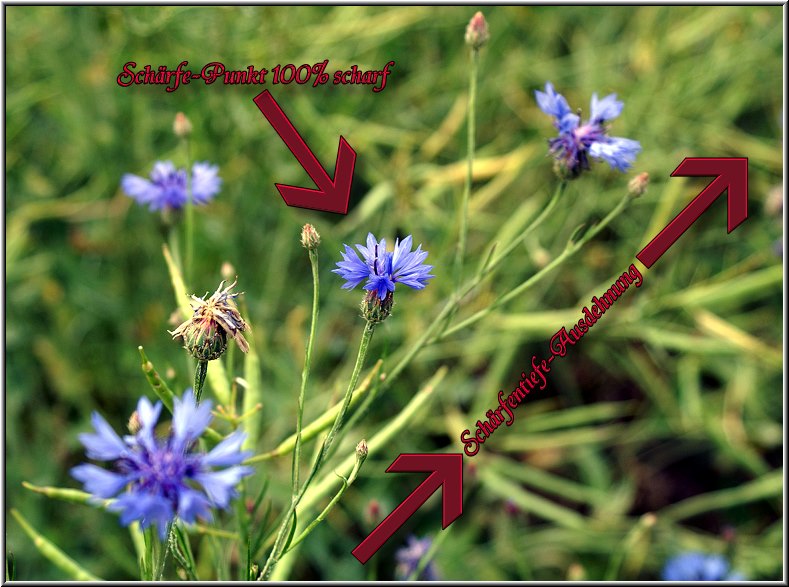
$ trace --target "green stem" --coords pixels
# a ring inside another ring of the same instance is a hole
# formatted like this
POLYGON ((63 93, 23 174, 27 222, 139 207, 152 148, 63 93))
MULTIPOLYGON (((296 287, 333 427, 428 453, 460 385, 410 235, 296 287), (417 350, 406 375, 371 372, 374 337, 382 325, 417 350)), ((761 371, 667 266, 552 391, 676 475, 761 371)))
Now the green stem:
POLYGON ((208 361, 199 359, 196 367, 194 379, 194 393, 195 401, 198 405, 202 396, 208 366, 208 361))
POLYGON ((192 192, 191 171, 191 163, 189 139, 185 136, 182 140, 186 161, 187 195, 188 198, 186 206, 186 237, 185 266, 184 268, 185 280, 187 284, 192 284, 192 271, 193 257, 194 235, 194 205, 192 192))
POLYGON ((17 510, 13 508, 9 511, 43 556, 74 580, 97 582, 102 580, 85 569, 73 559, 67 555, 53 543, 41 535, 37 531, 17 510))
POLYGON ((549 273, 572 256, 616 218, 629 204, 632 200, 632 196, 628 194, 617 205, 601 222, 590 229, 578 240, 570 240, 562 253, 542 269, 517 287, 496 299, 493 303, 442 333, 436 340, 440 340, 477 322, 505 303, 521 295, 540 281, 549 273))
POLYGON ((265 580, 269 577, 287 545, 286 540, 290 533, 291 527, 296 509, 306 490, 320 468, 343 423, 350 401, 353 392, 359 377, 375 327, 375 323, 367 322, 363 334, 353 371, 339 412, 329 433, 318 451, 310 473, 296 495, 292 497, 291 505, 284 517, 272 550, 257 580, 265 580))
POLYGON ((304 404, 304 399, 311 363, 311 357, 319 310, 319 287, 318 256, 317 249, 312 248, 308 250, 312 271, 313 283, 313 300, 311 324, 305 355, 305 360, 302 375, 302 382, 298 402, 296 436, 292 465, 292 494, 293 498, 297 497, 299 482, 299 469, 301 453, 302 435, 302 424, 304 404))
POLYGON ((467 170, 462 201, 459 236, 456 261, 456 285, 460 287, 467 240, 467 228, 468 206, 473 178, 473 162, 475 151, 475 118, 479 56, 479 49, 473 48, 471 52, 471 64, 469 72, 469 97, 467 131, 467 170))
POLYGON ((285 554, 294 548, 308 536, 320 522, 322 522, 340 499, 349 486, 355 481, 366 456, 360 457, 357 452, 356 462, 352 471, 347 479, 340 476, 343 482, 342 486, 321 513, 307 527, 298 537, 293 540, 287 550, 282 554, 285 554))

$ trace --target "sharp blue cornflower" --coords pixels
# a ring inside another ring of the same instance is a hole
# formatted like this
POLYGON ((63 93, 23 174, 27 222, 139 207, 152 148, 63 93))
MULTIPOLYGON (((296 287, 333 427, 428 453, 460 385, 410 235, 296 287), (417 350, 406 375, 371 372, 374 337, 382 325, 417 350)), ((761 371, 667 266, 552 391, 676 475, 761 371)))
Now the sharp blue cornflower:
POLYGON ((723 556, 715 554, 710 555, 698 552, 687 552, 669 559, 665 565, 662 574, 663 580, 670 581, 740 581, 745 579, 740 573, 730 572, 728 563, 723 556))
MULTIPOLYGON (((133 198, 141 205, 147 205, 151 211, 162 209, 180 209, 188 203, 187 182, 187 171, 183 169, 177 169, 171 161, 156 162, 148 179, 131 174, 125 174, 121 181, 121 187, 126 194, 133 198)), ((212 165, 206 162, 199 162, 192 166, 190 181, 193 204, 203 205, 209 202, 220 190, 222 180, 218 175, 218 166, 212 165)))
POLYGON ((341 288, 352 289, 366 279, 364 289, 375 293, 380 300, 384 300, 389 292, 394 292, 396 283, 401 283, 415 289, 423 289, 429 279, 433 277, 430 273, 432 266, 423 263, 429 253, 422 251, 421 244, 412 252, 412 235, 407 236, 404 240, 396 240, 393 252, 386 251, 386 239, 377 240, 370 232, 367 237, 367 247, 357 243, 356 247, 361 254, 362 258, 348 245, 344 245, 345 250, 342 254, 343 261, 337 263, 337 268, 332 271, 347 281, 341 288))
POLYGON ((181 398, 175 398, 171 430, 166 437, 157 438, 154 432, 162 407, 161 401, 153 405, 145 396, 139 400, 132 427, 133 435, 119 437, 99 413, 92 414, 94 434, 81 434, 79 438, 90 459, 113 462, 114 470, 105 469, 93 464, 82 464, 71 469, 72 476, 83 483, 85 490, 101 500, 116 497, 107 508, 120 513, 120 523, 127 526, 133 521, 139 521, 143 529, 155 524, 161 539, 165 538, 168 526, 177 516, 187 523, 193 523, 197 518, 212 519, 211 508, 226 508, 236 494, 235 487, 243 477, 253 473, 253 468, 239 465, 252 453, 240 450, 246 435, 236 430, 207 453, 196 451, 197 440, 212 420, 210 400, 197 405, 190 388, 181 398))
POLYGON ((630 168, 641 148, 640 143, 632 139, 608 136, 606 122, 618 117, 622 111, 624 104, 616 99, 616 94, 611 94, 599 100, 594 93, 591 100, 589 120, 582 124, 579 115, 572 112, 565 98, 555 91, 551 83, 547 81, 544 92, 535 91, 535 96, 540 109, 554 118, 554 125, 559 132, 559 136, 549 140, 550 150, 565 173, 571 177, 576 177, 584 170, 589 169, 589 156, 606 161, 614 170, 625 171, 630 168))
MULTIPOLYGON (((418 567, 423 558, 426 556, 432 544, 432 540, 428 537, 420 539, 410 535, 407 539, 407 545, 397 550, 395 555, 397 563, 395 571, 395 576, 396 580, 403 581, 407 580, 410 576, 418 567)), ((421 573, 415 580, 430 581, 439 581, 440 579, 433 561, 429 561, 421 573)))

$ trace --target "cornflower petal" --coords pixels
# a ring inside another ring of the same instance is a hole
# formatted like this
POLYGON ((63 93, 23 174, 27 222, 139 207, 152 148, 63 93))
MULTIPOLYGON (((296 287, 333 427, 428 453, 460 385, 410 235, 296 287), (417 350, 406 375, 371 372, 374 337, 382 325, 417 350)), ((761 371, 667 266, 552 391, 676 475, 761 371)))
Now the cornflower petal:
POLYGON ((593 157, 603 159, 614 169, 621 171, 625 171, 630 168, 635 160, 636 156, 641 149, 640 142, 629 139, 616 137, 606 137, 605 140, 592 143, 589 149, 589 154, 593 157))
POLYGON ((210 499, 217 507, 224 508, 228 505, 230 499, 236 495, 235 487, 241 479, 243 477, 252 473, 253 471, 250 467, 244 466, 234 466, 223 470, 199 473, 194 476, 195 481, 201 485, 210 499))
POLYGON ((343 261, 336 263, 338 268, 331 271, 337 273, 347 281, 342 287, 344 289, 351 289, 360 283, 369 276, 370 269, 368 265, 363 261, 353 249, 344 243, 345 252, 341 253, 343 261))
POLYGON ((616 99, 616 94, 610 94, 599 101, 595 92, 592 96, 590 107, 590 121, 594 123, 600 123, 614 119, 620 115, 624 107, 624 103, 616 99))
POLYGON ((535 91, 535 94, 538 105, 542 111, 561 120, 565 115, 571 112, 568 104, 564 96, 555 92, 552 82, 546 82, 545 88, 545 92, 535 91))
POLYGON ((121 187, 124 192, 135 200, 140 204, 148 204, 153 200, 157 199, 160 193, 160 189, 150 181, 139 176, 127 173, 122 176, 121 183, 121 187))
POLYGON ((197 406, 192 390, 188 389, 181 399, 174 397, 173 422, 173 450, 184 450, 202 434, 213 418, 211 412, 211 402, 207 400, 197 406))
POLYGON ((100 498, 107 499, 117 495, 125 486, 129 482, 126 476, 111 472, 92 464, 82 464, 72 468, 70 472, 73 477, 83 483, 86 491, 100 498))
POLYGON ((240 451, 241 446, 246 438, 246 434, 240 431, 236 431, 227 437, 218 444, 207 454, 202 459, 202 465, 207 466, 226 466, 239 464, 251 455, 251 451, 240 451))
POLYGON ((191 185, 192 195, 196 204, 205 204, 217 194, 220 192, 222 180, 218 175, 218 166, 209 164, 207 161, 193 164, 192 171, 192 178, 191 185))
POLYGON ((211 502, 201 493, 195 489, 186 488, 179 493, 177 514, 187 523, 194 523, 197 517, 210 521, 213 517, 210 510, 211 502))
POLYGON ((87 450, 87 456, 93 459, 106 461, 116 459, 124 455, 128 452, 129 448, 98 412, 93 412, 91 419, 97 434, 91 434, 83 433, 78 436, 80 442, 84 445, 87 450))

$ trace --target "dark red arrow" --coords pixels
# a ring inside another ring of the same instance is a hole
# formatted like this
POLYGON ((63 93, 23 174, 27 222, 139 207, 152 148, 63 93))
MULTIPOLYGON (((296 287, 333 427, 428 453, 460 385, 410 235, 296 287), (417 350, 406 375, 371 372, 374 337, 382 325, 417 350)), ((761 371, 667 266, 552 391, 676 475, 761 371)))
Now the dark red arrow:
POLYGON ((318 190, 279 184, 275 184, 282 197, 288 206, 319 210, 342 214, 347 214, 351 187, 356 157, 356 152, 341 135, 335 167, 334 179, 331 178, 269 91, 265 90, 254 98, 254 102, 317 186, 318 190))
POLYGON ((442 528, 446 529, 450 524, 462 514, 463 456, 460 452, 448 454, 400 454, 385 472, 432 472, 389 516, 388 516, 351 552, 362 564, 366 563, 383 545, 425 502, 439 487, 443 485, 442 504, 442 528))
POLYGON ((635 257, 649 269, 724 191, 728 191, 728 233, 732 231, 748 218, 748 158, 685 158, 670 176, 716 176, 714 180, 697 196, 656 236, 635 257))

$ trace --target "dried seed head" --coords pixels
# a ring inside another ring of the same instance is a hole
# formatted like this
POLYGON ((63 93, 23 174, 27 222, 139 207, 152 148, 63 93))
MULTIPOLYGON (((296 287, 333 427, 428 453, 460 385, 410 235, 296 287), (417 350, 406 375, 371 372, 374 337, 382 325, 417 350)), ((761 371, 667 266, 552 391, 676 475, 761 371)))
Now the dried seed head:
POLYGON ((315 250, 320 243, 320 235, 311 224, 305 224, 302 229, 301 236, 301 243, 307 250, 315 250))
POLYGON ((488 26, 483 14, 481 12, 477 12, 468 23, 465 34, 465 42, 473 49, 477 50, 487 43, 489 36, 488 26))
POLYGON ((176 136, 180 138, 185 138, 189 136, 192 131, 192 125, 189 119, 182 113, 180 112, 176 114, 173 125, 173 131, 176 136))
POLYGON ((208 300, 192 295, 194 313, 191 318, 182 323, 176 330, 170 332, 173 338, 182 337, 184 342, 184 346, 195 359, 202 360, 213 360, 219 358, 225 351, 229 337, 233 338, 241 350, 246 353, 249 349, 248 344, 241 333, 249 329, 232 300, 239 293, 230 293, 231 289, 236 285, 236 281, 223 290, 224 280, 208 300))

